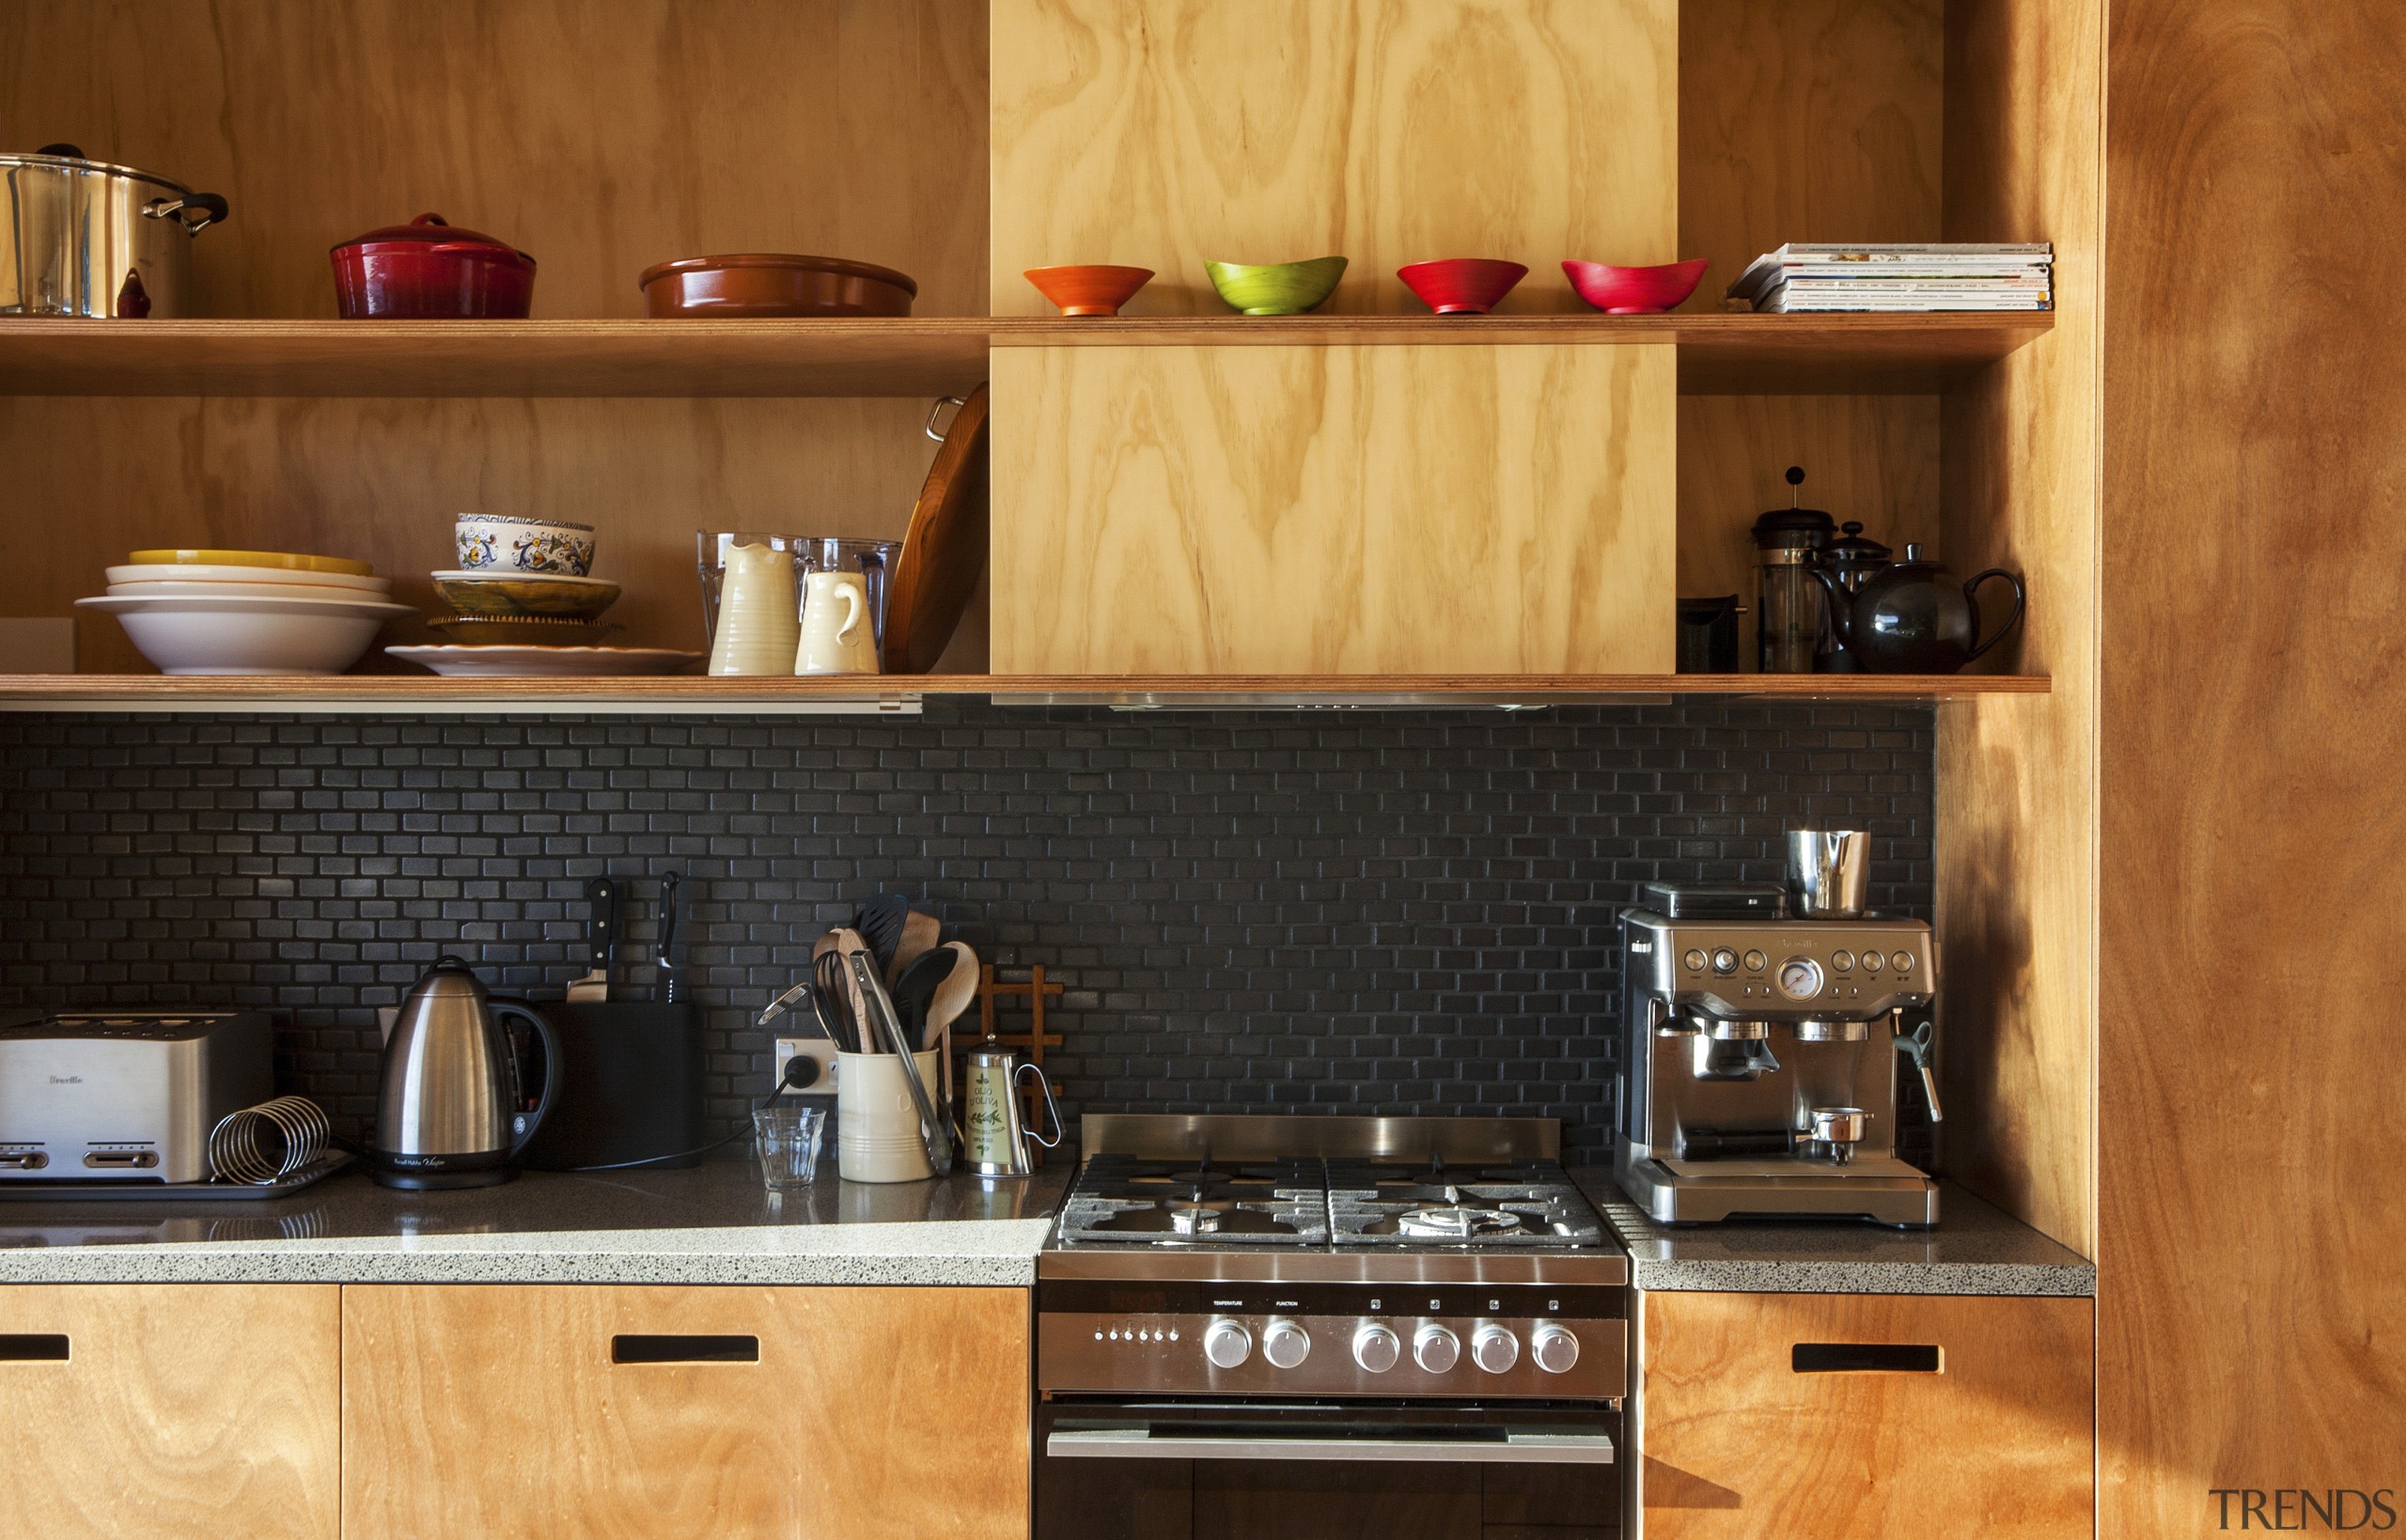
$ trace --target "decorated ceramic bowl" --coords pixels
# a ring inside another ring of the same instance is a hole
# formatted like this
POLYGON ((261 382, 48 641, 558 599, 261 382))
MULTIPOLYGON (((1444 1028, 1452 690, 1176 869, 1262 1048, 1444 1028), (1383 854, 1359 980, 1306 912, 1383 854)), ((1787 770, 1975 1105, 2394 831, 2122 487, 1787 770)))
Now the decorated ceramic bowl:
POLYGON ((589 575, 595 553, 595 535, 591 526, 548 521, 495 517, 463 513, 456 519, 456 549, 461 571, 508 571, 558 574, 581 578, 589 575))
POLYGON ((460 615, 498 618, 536 615, 567 616, 589 621, 597 618, 619 597, 620 585, 603 581, 555 574, 456 570, 431 573, 435 592, 460 615))

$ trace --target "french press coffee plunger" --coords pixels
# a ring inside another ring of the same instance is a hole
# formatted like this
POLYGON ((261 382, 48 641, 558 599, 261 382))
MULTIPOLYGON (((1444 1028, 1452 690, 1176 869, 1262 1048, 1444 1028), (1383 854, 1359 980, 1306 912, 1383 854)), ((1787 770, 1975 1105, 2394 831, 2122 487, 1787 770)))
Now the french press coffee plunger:
POLYGON ((1836 524, 1826 511, 1801 507, 1802 467, 1792 466, 1785 473, 1797 505, 1763 513, 1753 524, 1752 533, 1758 551, 1758 600, 1757 605, 1759 672, 1801 675, 1813 672, 1828 629, 1823 591, 1812 569, 1818 552, 1834 538, 1836 524))

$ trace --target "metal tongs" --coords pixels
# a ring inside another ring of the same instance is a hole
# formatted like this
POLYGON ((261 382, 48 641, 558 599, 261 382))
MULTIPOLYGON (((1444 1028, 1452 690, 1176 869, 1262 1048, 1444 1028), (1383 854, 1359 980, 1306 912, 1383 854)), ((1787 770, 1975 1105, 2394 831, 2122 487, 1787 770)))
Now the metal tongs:
POLYGON ((865 1044, 881 1039, 901 1061, 902 1076, 914 1104, 929 1163, 937 1176, 948 1176, 954 1166, 954 1154, 948 1128, 939 1115, 917 1072, 912 1048, 879 974, 873 954, 865 946, 846 952, 867 1020, 863 1022, 865 1044))

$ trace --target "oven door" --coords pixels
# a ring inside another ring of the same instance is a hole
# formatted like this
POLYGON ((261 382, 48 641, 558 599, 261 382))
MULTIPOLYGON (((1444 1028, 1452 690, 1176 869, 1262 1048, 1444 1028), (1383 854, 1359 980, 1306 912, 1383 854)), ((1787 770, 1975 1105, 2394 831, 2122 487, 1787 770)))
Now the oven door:
POLYGON ((1037 1540, 1140 1536, 1147 1540, 1507 1540, 1539 1530, 1550 1540, 1602 1540, 1621 1534, 1620 1413, 1600 1404, 1146 1400, 1060 1397, 1039 1406, 1037 1432, 1037 1540))

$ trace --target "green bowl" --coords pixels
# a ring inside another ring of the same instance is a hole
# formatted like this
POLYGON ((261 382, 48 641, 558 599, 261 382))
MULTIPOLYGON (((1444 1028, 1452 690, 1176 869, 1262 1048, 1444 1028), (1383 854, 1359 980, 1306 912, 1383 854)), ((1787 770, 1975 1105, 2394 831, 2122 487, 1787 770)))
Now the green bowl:
POLYGON ((1315 259, 1271 265, 1247 265, 1207 261, 1206 270, 1216 291, 1226 303, 1246 315, 1266 316, 1297 315, 1315 309, 1328 298, 1346 270, 1346 257, 1328 257, 1315 259))

